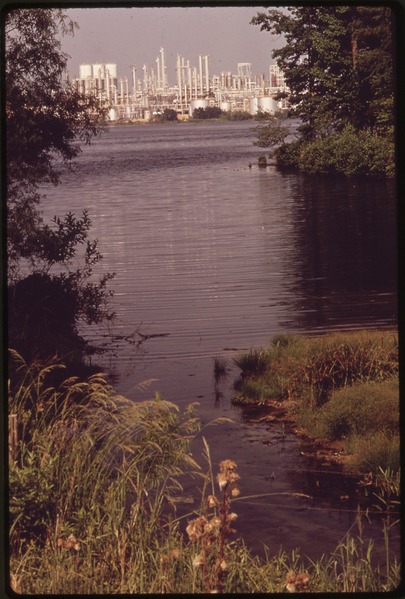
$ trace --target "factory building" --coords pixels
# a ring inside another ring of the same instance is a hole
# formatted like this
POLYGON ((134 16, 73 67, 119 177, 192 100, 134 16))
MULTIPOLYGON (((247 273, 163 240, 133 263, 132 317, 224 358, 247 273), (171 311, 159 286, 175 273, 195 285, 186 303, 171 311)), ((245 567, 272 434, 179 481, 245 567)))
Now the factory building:
POLYGON ((153 66, 143 65, 140 78, 135 66, 132 67, 132 82, 127 77, 119 78, 117 64, 113 63, 103 64, 81 64, 79 77, 73 80, 73 84, 81 93, 97 96, 101 102, 108 105, 110 120, 129 119, 149 119, 154 113, 158 113, 168 108, 173 109, 179 114, 191 116, 194 109, 199 107, 218 106, 224 111, 242 110, 254 115, 261 111, 274 112, 284 106, 273 98, 281 91, 288 91, 283 74, 276 65, 270 65, 268 81, 263 74, 254 77, 251 63, 237 63, 237 73, 224 71, 218 75, 211 75, 208 55, 200 54, 196 65, 191 64, 190 60, 177 54, 175 69, 176 81, 172 86, 168 82, 165 52, 162 47, 153 66))

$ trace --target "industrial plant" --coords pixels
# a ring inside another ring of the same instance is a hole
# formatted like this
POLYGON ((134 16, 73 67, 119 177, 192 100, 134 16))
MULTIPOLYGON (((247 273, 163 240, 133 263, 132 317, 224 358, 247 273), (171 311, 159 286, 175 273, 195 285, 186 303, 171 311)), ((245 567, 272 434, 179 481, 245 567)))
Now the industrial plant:
POLYGON ((173 109, 182 119, 191 116, 196 108, 219 107, 223 112, 242 111, 255 115, 261 112, 269 112, 273 114, 288 107, 287 99, 275 99, 280 92, 288 92, 284 77, 277 65, 269 65, 268 79, 262 74, 254 77, 251 63, 238 63, 236 74, 226 70, 219 75, 210 74, 209 55, 198 55, 198 65, 192 65, 189 60, 177 54, 176 67, 176 82, 171 86, 168 80, 164 47, 161 48, 154 65, 150 67, 144 65, 141 73, 137 73, 136 66, 132 67, 132 81, 127 77, 119 78, 117 64, 81 64, 79 78, 73 80, 72 84, 83 94, 96 96, 102 102, 109 106, 109 121, 128 120, 149 120, 166 109, 173 109))

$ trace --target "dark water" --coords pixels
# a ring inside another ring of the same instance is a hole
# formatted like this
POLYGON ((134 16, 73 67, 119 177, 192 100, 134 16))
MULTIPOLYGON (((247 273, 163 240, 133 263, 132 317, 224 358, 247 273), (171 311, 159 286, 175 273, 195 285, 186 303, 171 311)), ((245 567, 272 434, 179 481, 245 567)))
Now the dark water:
MULTIPOLYGON (((88 209, 104 258, 97 272, 115 272, 113 308, 117 314, 113 343, 103 328, 88 333, 95 342, 108 344, 111 351, 97 361, 111 374, 119 391, 135 400, 147 399, 157 391, 181 407, 197 400, 203 425, 220 416, 231 418, 233 422, 205 428, 193 447, 196 457, 201 454, 203 434, 209 444, 214 464, 229 457, 238 462, 243 496, 261 495, 240 501, 235 510, 239 512, 238 529, 248 544, 258 549, 263 542, 276 552, 281 544, 287 549, 298 547, 313 558, 333 549, 353 523, 360 491, 350 478, 337 471, 325 478, 322 466, 303 457, 296 436, 271 424, 252 424, 241 410, 231 406, 233 380, 237 375, 235 368, 219 383, 213 377, 213 356, 220 356, 229 360, 243 350, 269 344, 272 335, 283 332, 321 333, 329 330, 388 327, 396 325, 396 199, 394 182, 353 178, 312 177, 280 173, 273 167, 259 169, 256 164, 260 150, 252 145, 251 122, 112 127, 106 135, 84 150, 73 171, 64 174, 61 187, 47 190, 49 199, 44 216, 88 209), (151 337, 141 343, 137 331, 151 337)), ((185 493, 196 491, 189 484, 185 493)))

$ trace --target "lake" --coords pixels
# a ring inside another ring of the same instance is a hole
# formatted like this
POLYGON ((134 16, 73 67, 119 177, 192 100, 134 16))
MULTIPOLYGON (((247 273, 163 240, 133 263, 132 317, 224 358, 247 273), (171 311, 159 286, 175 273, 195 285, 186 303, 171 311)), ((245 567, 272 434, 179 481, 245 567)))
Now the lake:
MULTIPOLYGON (((193 451, 204 469, 202 435, 208 441, 214 465, 226 457, 237 461, 243 496, 261 495, 236 503, 238 533, 258 552, 264 543, 276 554, 281 544, 287 550, 297 547, 313 558, 333 549, 353 523, 360 492, 353 479, 336 468, 326 476, 327 467, 303 457, 294 432, 268 423, 251 423, 243 410, 232 406, 233 383, 238 374, 231 359, 244 350, 268 345, 275 333, 321 334, 326 331, 397 326, 397 264, 396 191, 394 181, 351 177, 309 176, 280 172, 273 166, 258 168, 257 159, 263 151, 253 145, 252 121, 113 126, 81 154, 72 170, 63 172, 62 183, 58 188, 45 188, 44 217, 87 209, 93 224, 90 237, 98 238, 103 260, 97 267, 97 275, 114 271, 112 307, 118 317, 112 329, 82 330, 92 340, 110 351, 93 359, 109 373, 117 390, 135 401, 147 399, 157 393, 182 407, 197 400, 204 429, 193 445, 193 451), (213 375, 213 357, 227 358, 230 370, 227 377, 216 382, 213 375), (234 422, 205 426, 216 417, 230 418, 234 422)), ((185 494, 196 496, 195 482, 186 483, 185 494)))

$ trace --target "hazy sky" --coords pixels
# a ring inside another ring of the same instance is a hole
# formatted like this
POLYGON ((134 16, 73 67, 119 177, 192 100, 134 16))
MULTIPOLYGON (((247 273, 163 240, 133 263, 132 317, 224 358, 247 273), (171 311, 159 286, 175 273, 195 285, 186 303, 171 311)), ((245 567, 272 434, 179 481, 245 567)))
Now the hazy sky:
POLYGON ((188 7, 144 8, 102 8, 70 9, 65 12, 80 25, 73 38, 67 36, 63 40, 63 50, 72 57, 68 64, 70 78, 79 77, 79 64, 114 63, 118 64, 118 77, 131 77, 132 66, 136 67, 138 80, 143 78, 143 65, 156 68, 156 59, 162 46, 165 50, 167 73, 170 85, 176 84, 175 69, 177 53, 190 61, 190 65, 198 67, 198 54, 209 54, 210 76, 226 71, 237 73, 237 62, 251 62, 254 75, 264 73, 268 76, 268 66, 274 62, 271 56, 271 50, 282 45, 282 39, 273 36, 267 32, 261 32, 259 27, 250 25, 250 20, 262 7, 239 7, 212 7, 192 8, 188 7))

